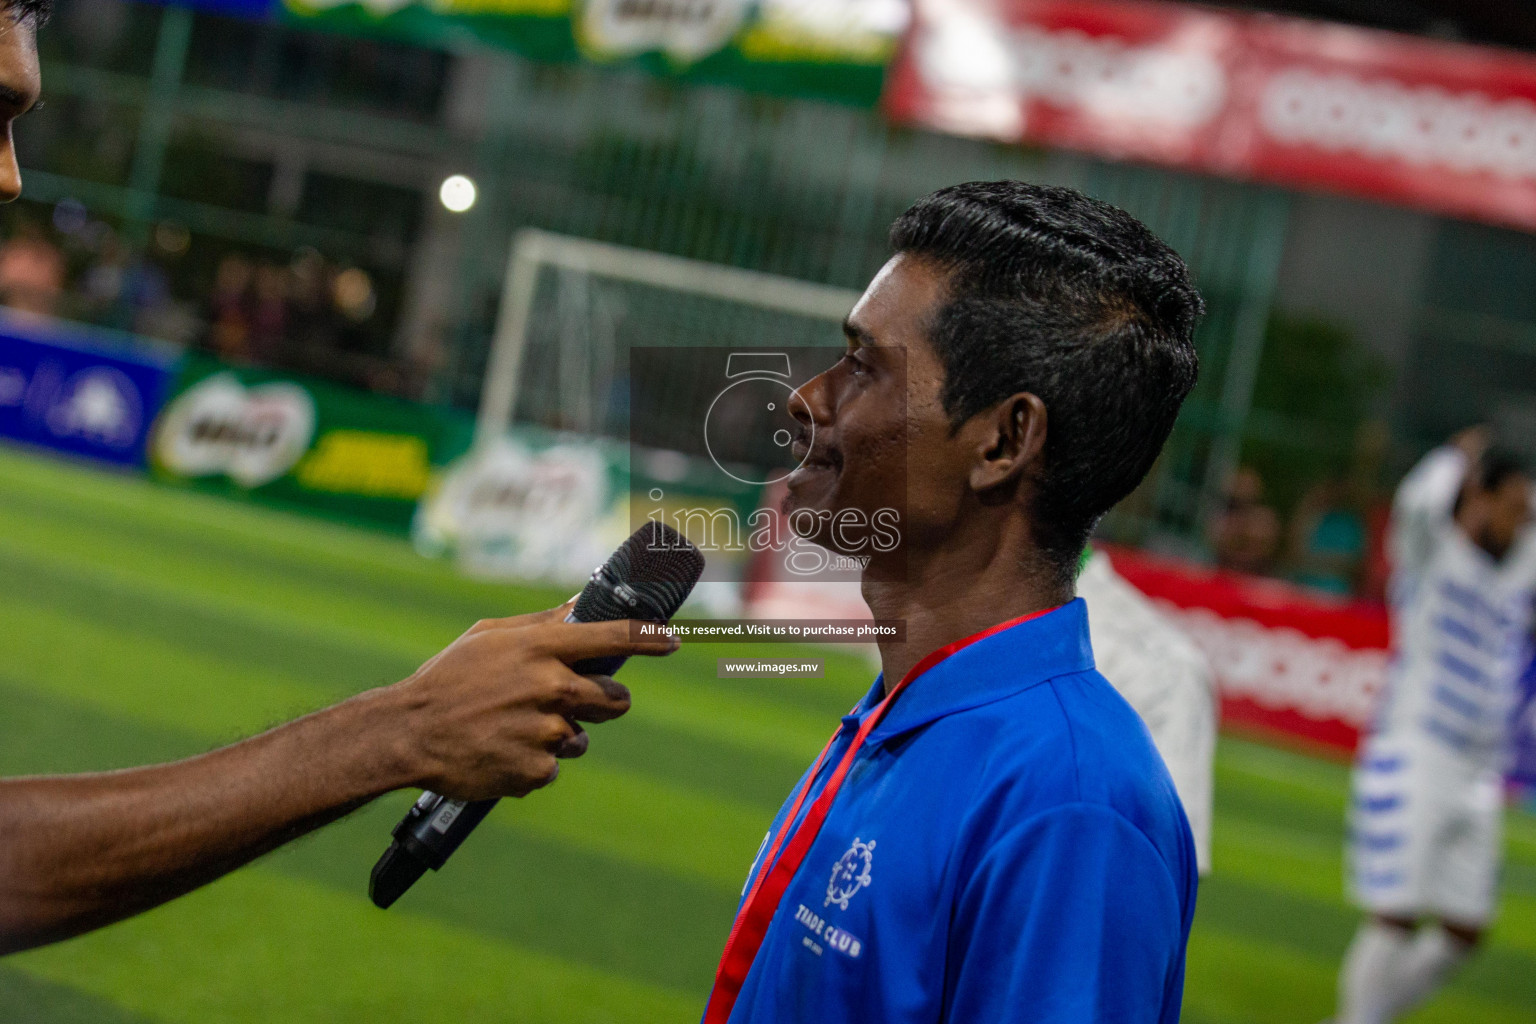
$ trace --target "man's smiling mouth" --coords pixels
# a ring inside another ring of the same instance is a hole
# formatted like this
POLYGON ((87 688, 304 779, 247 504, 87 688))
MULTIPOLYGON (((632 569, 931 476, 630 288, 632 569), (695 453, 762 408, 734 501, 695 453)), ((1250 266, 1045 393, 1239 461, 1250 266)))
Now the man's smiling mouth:
POLYGON ((803 470, 840 470, 842 463, 841 454, 834 449, 812 446, 801 436, 792 443, 791 451, 798 462, 796 472, 803 470))

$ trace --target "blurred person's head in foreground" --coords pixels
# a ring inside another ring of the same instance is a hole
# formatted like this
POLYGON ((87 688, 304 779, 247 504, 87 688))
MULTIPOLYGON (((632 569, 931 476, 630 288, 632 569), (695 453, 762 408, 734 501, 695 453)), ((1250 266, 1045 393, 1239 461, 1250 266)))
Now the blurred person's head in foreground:
POLYGON ((902 579, 918 585, 945 577, 960 581, 984 566, 1005 565, 1062 600, 1070 598, 1080 555, 1097 521, 1142 480, 1159 453, 1198 371, 1192 330, 1204 306, 1180 257, 1129 214, 1074 190, 1005 181, 962 184, 940 190, 914 204, 892 225, 892 255, 844 322, 848 351, 838 363, 802 387, 791 409, 803 426, 795 454, 807 456, 789 480, 785 507, 795 531, 836 552, 870 555, 837 520, 850 511, 866 517, 885 507, 900 510, 901 543, 889 557, 875 551, 865 571, 865 582, 902 579))
POLYGON ((52 13, 52 0, 10 0, 3 4, 4 17, 0 17, 0 122, 5 127, 0 141, 0 198, 0 202, 10 202, 21 195, 21 176, 14 148, 12 128, 14 120, 35 106, 41 90, 41 80, 36 44, 36 30, 52 13))
POLYGON ((1457 500, 1454 514, 1456 521, 1471 540, 1496 560, 1502 559, 1514 544, 1522 529, 1531 518, 1532 478, 1528 469, 1516 455, 1496 447, 1484 450, 1471 467, 1457 500))

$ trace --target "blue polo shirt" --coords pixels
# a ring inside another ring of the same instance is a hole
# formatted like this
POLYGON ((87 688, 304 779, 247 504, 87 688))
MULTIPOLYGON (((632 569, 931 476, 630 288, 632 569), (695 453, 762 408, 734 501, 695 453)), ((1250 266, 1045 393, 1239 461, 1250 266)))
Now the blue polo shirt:
MULTIPOLYGON (((959 1024, 1024 1021, 1036 1024, 1170 1024, 1179 1020, 1186 945, 1195 907, 1197 875, 1192 836, 1169 776, 1140 718, 1093 666, 1085 604, 1080 600, 965 646, 913 681, 871 733, 855 761, 814 844, 780 902, 730 1016, 732 1024, 953 1022, 959 1024)), ((808 808, 884 691, 879 679, 843 724, 801 810, 808 808)), ((785 803, 768 834, 776 835, 791 804, 785 803)), ((761 849, 748 886, 763 868, 761 849)))

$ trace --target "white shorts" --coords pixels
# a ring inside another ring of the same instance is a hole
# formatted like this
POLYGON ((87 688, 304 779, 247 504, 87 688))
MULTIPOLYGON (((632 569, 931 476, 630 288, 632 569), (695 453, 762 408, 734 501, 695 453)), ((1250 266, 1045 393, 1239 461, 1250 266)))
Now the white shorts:
POLYGON ((1371 913, 1415 918, 1429 916, 1471 926, 1485 925, 1493 916, 1501 855, 1502 781, 1498 774, 1444 752, 1432 744, 1385 736, 1371 738, 1363 745, 1355 768, 1349 820, 1348 871, 1352 899, 1371 913))

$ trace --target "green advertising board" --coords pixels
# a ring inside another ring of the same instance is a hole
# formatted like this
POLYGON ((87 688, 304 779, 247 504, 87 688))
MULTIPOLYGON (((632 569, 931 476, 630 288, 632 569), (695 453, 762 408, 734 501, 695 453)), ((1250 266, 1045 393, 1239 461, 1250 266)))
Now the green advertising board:
POLYGON ((196 353, 185 362, 174 391, 155 424, 148 451, 151 472, 161 480, 291 507, 406 532, 420 500, 431 488, 441 468, 468 448, 474 430, 471 418, 462 412, 414 404, 316 379, 274 370, 236 366, 196 353))
POLYGON ((732 84, 753 91, 822 98, 868 107, 878 102, 884 75, 908 16, 906 0, 283 0, 286 18, 302 24, 353 33, 382 34, 423 45, 453 47, 480 43, 508 48, 534 60, 564 62, 583 60, 606 64, 625 63, 664 76, 732 84))

